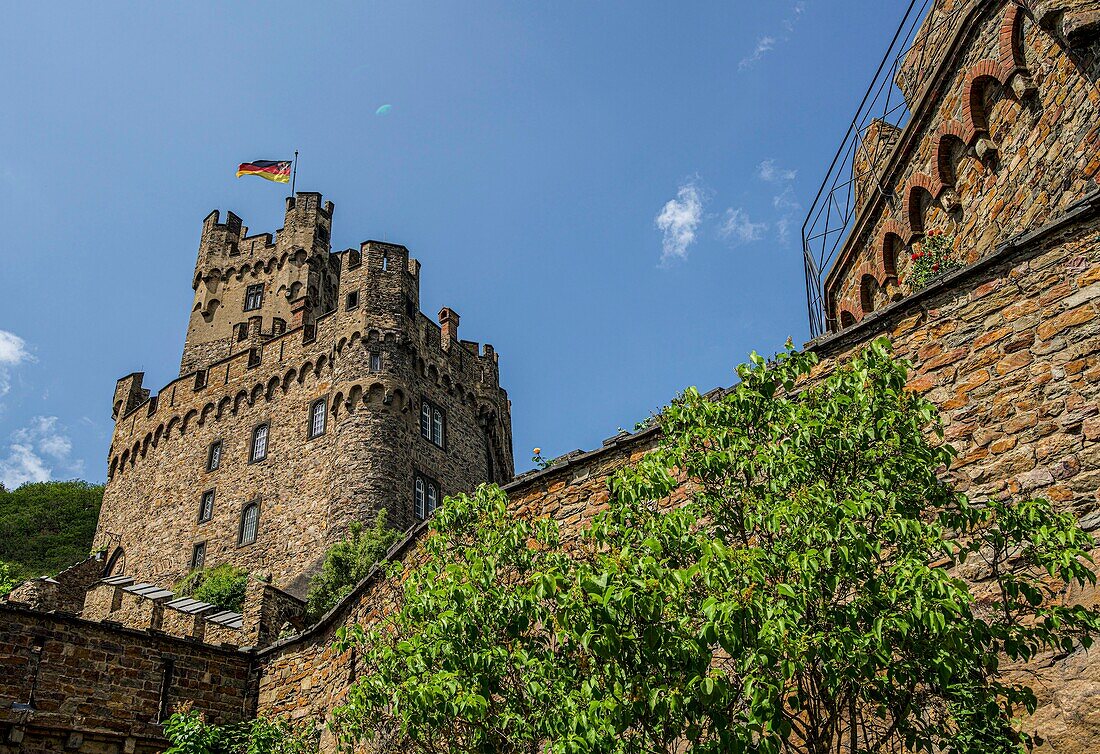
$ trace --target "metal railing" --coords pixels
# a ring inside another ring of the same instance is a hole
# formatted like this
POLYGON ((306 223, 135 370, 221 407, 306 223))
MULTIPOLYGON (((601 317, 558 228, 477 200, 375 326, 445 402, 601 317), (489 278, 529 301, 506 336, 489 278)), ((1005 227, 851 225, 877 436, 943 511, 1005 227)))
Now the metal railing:
MULTIPOLYGON (((903 129, 912 115, 906 97, 914 98, 925 84, 938 61, 936 55, 945 52, 945 44, 963 12, 982 0, 911 0, 894 36, 824 178, 802 228, 803 249, 810 330, 812 339, 836 328, 826 310, 823 280, 848 236, 860 208, 857 204, 857 186, 870 186, 872 191, 890 194, 890 187, 880 185, 877 173, 897 141, 886 138, 868 138, 868 129, 878 121, 885 125, 878 129, 903 129), (924 21, 930 12, 935 12, 937 17, 924 21)), ((867 196, 859 196, 860 204, 867 196)))

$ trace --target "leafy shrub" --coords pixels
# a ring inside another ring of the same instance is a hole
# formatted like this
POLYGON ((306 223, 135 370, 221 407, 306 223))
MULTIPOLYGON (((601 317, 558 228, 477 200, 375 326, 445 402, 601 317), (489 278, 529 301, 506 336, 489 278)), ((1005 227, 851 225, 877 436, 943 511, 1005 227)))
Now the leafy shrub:
POLYGON ((953 248, 955 237, 937 229, 929 231, 920 245, 920 249, 911 254, 911 263, 908 279, 911 290, 916 291, 926 286, 935 279, 964 265, 957 257, 953 248))
POLYGON ((351 525, 349 537, 333 545, 326 553, 321 570, 312 580, 307 597, 306 618, 311 621, 317 620, 333 607, 360 582, 400 536, 399 532, 388 525, 385 509, 381 509, 370 528, 366 528, 358 521, 351 525))
POLYGON ((0 484, 0 560, 9 564, 12 578, 18 581, 39 576, 52 575, 88 557, 102 500, 103 486, 80 481, 27 483, 14 490, 7 490, 0 484))
POLYGON ((206 602, 226 610, 238 611, 242 610, 249 573, 225 563, 208 569, 196 569, 174 586, 177 595, 190 597, 206 602))
POLYGON ((18 585, 19 581, 14 578, 11 566, 7 563, 0 561, 0 597, 4 597, 13 589, 18 585))
POLYGON ((241 723, 221 726, 207 724, 201 713, 189 708, 172 715, 164 724, 164 733, 172 745, 164 754, 312 754, 318 750, 316 729, 305 723, 293 724, 285 720, 260 717, 241 723))

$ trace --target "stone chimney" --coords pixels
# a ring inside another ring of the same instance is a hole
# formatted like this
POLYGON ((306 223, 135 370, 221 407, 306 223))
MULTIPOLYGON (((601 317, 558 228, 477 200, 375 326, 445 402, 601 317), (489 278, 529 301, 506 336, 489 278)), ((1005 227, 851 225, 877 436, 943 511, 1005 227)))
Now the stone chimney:
POLYGON ((442 333, 441 338, 443 349, 449 349, 452 342, 457 341, 460 317, 457 313, 448 307, 443 307, 439 313, 439 322, 442 333))

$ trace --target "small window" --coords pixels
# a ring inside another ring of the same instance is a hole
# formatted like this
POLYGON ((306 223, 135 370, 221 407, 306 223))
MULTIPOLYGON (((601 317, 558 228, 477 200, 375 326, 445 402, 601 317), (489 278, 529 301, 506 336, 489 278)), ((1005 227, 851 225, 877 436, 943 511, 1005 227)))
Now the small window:
POLYGON ((253 368, 259 366, 261 363, 261 352, 259 348, 251 348, 249 351, 247 368, 253 368))
POLYGON ((269 426, 266 424, 261 424, 254 429, 250 451, 250 462, 256 462, 264 460, 267 455, 267 444, 269 426))
POLYGON ((272 324, 272 335, 275 336, 282 335, 286 330, 286 321, 280 318, 274 318, 272 324))
POLYGON ((422 404, 420 420, 420 428, 422 436, 441 448, 445 448, 445 414, 440 408, 426 399, 422 399, 422 404))
POLYGON ((247 323, 240 323, 234 327, 236 327, 236 338, 238 342, 242 342, 248 339, 248 328, 247 323))
POLYGON ((200 504, 199 519, 200 523, 208 521, 212 518, 214 508, 215 490, 209 490, 203 493, 200 504))
POLYGON ((321 399, 312 404, 310 412, 309 437, 311 439, 320 436, 325 432, 327 415, 327 405, 325 400, 321 399))
POLYGON ((382 258, 382 262, 381 267, 382 271, 388 271, 389 265, 389 259, 388 254, 384 252, 382 258))
POLYGON ((406 295, 405 299, 405 303, 406 315, 411 318, 415 315, 415 308, 412 299, 406 295))
POLYGON ((441 493, 438 483, 429 477, 416 472, 414 480, 414 513, 417 519, 423 519, 431 515, 439 508, 441 501, 441 493))
POLYGON ((263 299, 264 285, 262 284, 249 285, 246 290, 244 311, 250 311, 262 308, 263 299))
POLYGON ((205 370, 200 370, 195 373, 194 391, 201 390, 207 386, 207 382, 208 372, 205 370))
POLYGON ((259 509, 259 504, 255 502, 247 504, 242 512, 239 539, 239 545, 246 545, 254 543, 257 537, 259 509))
POLYGON ((208 452, 207 471, 212 471, 216 470, 220 467, 220 463, 222 452, 222 441, 218 440, 211 444, 208 452))
POLYGON ((203 568, 205 560, 206 543, 204 542, 194 543, 190 566, 190 570, 194 571, 203 568))
POLYGON ((381 354, 378 352, 371 352, 370 357, 370 371, 377 373, 382 371, 382 363, 381 354))
POLYGON ((346 309, 351 310, 357 308, 359 304, 359 291, 352 291, 347 294, 346 299, 346 309))

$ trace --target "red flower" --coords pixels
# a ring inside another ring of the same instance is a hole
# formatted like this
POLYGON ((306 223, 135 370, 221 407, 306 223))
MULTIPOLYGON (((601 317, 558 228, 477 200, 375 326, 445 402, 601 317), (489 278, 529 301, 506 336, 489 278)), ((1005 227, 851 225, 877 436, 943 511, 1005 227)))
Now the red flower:
POLYGON ((937 263, 933 265, 932 270, 934 271, 938 271, 940 267, 941 266, 937 263))
POLYGON ((915 252, 911 254, 911 260, 915 260, 919 258, 920 254, 916 252, 915 252))

